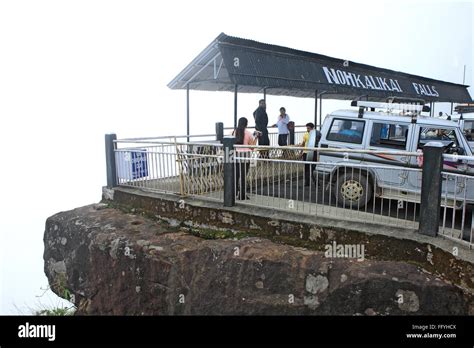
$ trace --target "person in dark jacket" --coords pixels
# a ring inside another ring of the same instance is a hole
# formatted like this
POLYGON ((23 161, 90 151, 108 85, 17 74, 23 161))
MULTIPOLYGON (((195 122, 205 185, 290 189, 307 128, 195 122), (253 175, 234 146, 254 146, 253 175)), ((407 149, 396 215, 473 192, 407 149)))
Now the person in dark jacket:
POLYGON ((268 116, 266 112, 266 106, 265 99, 264 101, 263 99, 259 101, 259 106, 253 113, 255 121, 255 126, 256 130, 262 133, 260 137, 259 136, 258 144, 261 145, 269 145, 270 143, 269 139, 267 125, 268 127, 268 116))
MULTIPOLYGON (((258 145, 270 145, 267 126, 268 126, 268 116, 266 112, 266 104, 264 98, 259 101, 259 107, 255 110, 253 114, 255 121, 255 128, 259 133, 258 141, 258 145)), ((262 158, 268 158, 268 150, 261 150, 260 153, 262 158)))

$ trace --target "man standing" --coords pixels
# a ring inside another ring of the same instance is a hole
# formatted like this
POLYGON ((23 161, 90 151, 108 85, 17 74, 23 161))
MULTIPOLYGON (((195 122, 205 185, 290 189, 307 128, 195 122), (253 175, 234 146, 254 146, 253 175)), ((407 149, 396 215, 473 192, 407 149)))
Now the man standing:
POLYGON ((277 123, 272 126, 273 127, 278 127, 278 145, 281 146, 287 146, 288 144, 288 135, 289 133, 288 124, 290 120, 288 115, 286 114, 286 110, 283 106, 280 109, 280 115, 279 115, 277 123))
POLYGON ((261 145, 270 145, 267 126, 268 126, 268 117, 266 111, 266 104, 264 99, 263 99, 259 101, 259 107, 255 110, 253 114, 255 121, 255 127, 257 131, 261 132, 261 134, 258 140, 258 144, 261 145))
MULTIPOLYGON (((315 125, 312 123, 306 123, 307 132, 303 136, 303 140, 301 144, 298 144, 298 146, 307 148, 309 147, 310 133, 315 131, 315 144, 313 144, 314 147, 318 147, 318 144, 321 138, 321 132, 315 129, 315 125)), ((312 175, 315 165, 310 163, 305 163, 304 168, 304 186, 310 186, 310 179, 312 175)), ((303 161, 307 161, 308 153, 307 149, 303 153, 303 161)))

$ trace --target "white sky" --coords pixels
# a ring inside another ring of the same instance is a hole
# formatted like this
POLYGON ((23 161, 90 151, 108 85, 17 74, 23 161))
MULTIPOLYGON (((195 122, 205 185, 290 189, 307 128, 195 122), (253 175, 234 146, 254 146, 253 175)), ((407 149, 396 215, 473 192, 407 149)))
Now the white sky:
MULTIPOLYGON (((466 84, 473 84, 474 1, 372 1, 246 1, 86 1, 14 1, 2 0, 0 4, 0 144, 3 151, 0 173, 2 185, 0 204, 0 313, 28 313, 28 307, 38 308, 36 296, 48 284, 43 274, 42 241, 45 219, 54 213, 98 201, 105 176, 103 136, 108 132, 116 132, 120 138, 185 133, 185 91, 170 91, 165 85, 220 33, 252 39, 457 83, 462 83, 464 65, 467 65, 466 84)), ((229 93, 208 93, 191 91, 191 133, 213 132, 216 121, 222 121, 229 127, 233 121, 233 95, 229 93)), ((314 119, 314 100, 268 96, 269 117, 277 117, 279 106, 286 106, 288 113, 299 125, 314 119)), ((239 116, 251 116, 261 95, 239 95, 239 116)), ((347 106, 348 102, 326 102, 322 114, 347 106)))

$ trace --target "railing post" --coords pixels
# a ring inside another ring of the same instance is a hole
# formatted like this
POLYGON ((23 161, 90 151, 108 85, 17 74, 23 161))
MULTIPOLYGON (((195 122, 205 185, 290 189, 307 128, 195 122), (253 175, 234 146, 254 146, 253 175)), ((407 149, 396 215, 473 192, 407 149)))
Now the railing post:
POLYGON ((235 137, 223 137, 224 157, 224 207, 230 207, 235 205, 235 168, 234 170, 235 164, 234 151, 235 137))
POLYGON ((106 134, 105 137, 106 164, 107 182, 107 187, 110 188, 116 187, 117 185, 116 169, 115 150, 116 146, 114 142, 117 138, 116 134, 106 134))
POLYGON ((438 142, 428 142, 423 148, 423 158, 422 177, 421 198, 419 228, 419 233, 431 236, 437 236, 439 227, 442 181, 442 177, 441 173, 443 166, 443 153, 444 147, 442 143, 438 142))
POLYGON ((223 142, 224 134, 224 124, 221 122, 216 122, 215 126, 216 132, 216 141, 223 142))

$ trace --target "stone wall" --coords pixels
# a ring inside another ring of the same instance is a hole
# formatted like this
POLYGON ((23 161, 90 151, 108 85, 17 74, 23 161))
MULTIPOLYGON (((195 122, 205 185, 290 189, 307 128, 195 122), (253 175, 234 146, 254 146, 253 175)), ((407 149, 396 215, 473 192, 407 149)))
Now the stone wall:
POLYGON ((258 210, 258 215, 245 207, 222 208, 218 203, 143 193, 132 190, 118 189, 103 204, 93 205, 54 215, 47 220, 45 235, 45 270, 52 288, 58 295, 72 300, 78 307, 78 314, 150 315, 163 314, 250 314, 315 315, 474 314, 473 282, 474 278, 473 265, 468 258, 455 257, 442 242, 427 243, 427 236, 410 236, 411 231, 385 229, 382 233, 374 233, 365 226, 311 217, 307 219, 273 211, 258 210), (363 258, 328 252, 329 248, 343 245, 363 246, 363 258))

